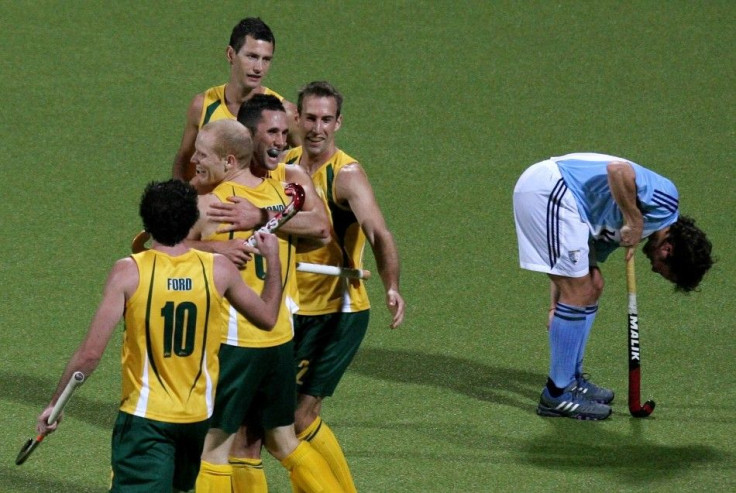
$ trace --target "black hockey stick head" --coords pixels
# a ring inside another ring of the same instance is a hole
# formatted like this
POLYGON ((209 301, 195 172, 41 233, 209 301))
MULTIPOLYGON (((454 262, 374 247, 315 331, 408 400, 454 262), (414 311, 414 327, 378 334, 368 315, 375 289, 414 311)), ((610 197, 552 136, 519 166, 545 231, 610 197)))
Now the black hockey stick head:
POLYGON ((644 403, 644 405, 637 408, 630 407, 630 414, 634 417, 638 418, 642 418, 650 416, 654 409, 656 404, 653 400, 649 400, 644 403))
POLYGON ((43 439, 43 434, 35 438, 28 439, 19 452, 16 458, 15 463, 16 465, 20 465, 24 463, 31 454, 40 444, 43 439))

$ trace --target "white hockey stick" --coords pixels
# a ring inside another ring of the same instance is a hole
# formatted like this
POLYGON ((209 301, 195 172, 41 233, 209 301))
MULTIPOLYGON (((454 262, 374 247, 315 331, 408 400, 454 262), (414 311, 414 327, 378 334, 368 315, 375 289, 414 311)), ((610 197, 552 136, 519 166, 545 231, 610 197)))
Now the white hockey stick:
MULTIPOLYGON (((46 422, 52 424, 56 421, 66 405, 75 389, 81 385, 85 380, 85 375, 81 372, 77 371, 72 376, 64 390, 54 406, 46 422)), ((16 458, 15 464, 19 465, 23 464, 33 451, 42 442, 46 435, 40 434, 33 438, 29 439, 23 446, 16 458)))
POLYGON ((335 266, 316 264, 312 263, 298 262, 296 265, 297 271, 311 273, 343 277, 355 279, 369 279, 371 276, 371 272, 367 270, 351 268, 343 268, 335 266))

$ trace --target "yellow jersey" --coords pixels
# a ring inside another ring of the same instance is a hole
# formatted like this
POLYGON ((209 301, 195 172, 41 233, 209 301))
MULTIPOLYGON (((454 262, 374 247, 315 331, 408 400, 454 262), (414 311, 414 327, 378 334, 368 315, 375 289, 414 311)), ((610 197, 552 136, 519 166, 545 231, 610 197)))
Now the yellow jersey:
MULTIPOLYGON (((311 177, 318 194, 326 206, 332 229, 332 236, 329 244, 306 253, 297 253, 297 261, 353 268, 363 268, 363 256, 366 238, 353 212, 347 207, 339 204, 334 200, 335 192, 334 179, 343 167, 357 161, 341 150, 337 150, 311 177)), ((338 312, 354 312, 369 309, 370 305, 367 292, 363 281, 311 273, 297 272, 297 279, 300 301, 299 315, 317 315, 338 312)), ((285 160, 288 166, 298 163, 302 155, 302 147, 297 147, 288 151, 285 160)))
POLYGON ((126 303, 124 316, 125 328, 122 349, 122 397, 120 410, 130 414, 155 420, 176 423, 191 423, 208 419, 212 413, 219 368, 218 352, 225 323, 224 299, 217 292, 213 278, 214 254, 193 250, 179 256, 170 256, 154 249, 131 255, 138 268, 139 280, 137 289, 126 303))
MULTIPOLYGON (((282 300, 277 321, 273 329, 267 332, 257 328, 225 301, 229 309, 227 328, 221 343, 242 347, 271 347, 283 344, 291 340, 294 334, 292 316, 298 308, 299 298, 295 275, 296 259, 295 250, 296 238, 290 235, 278 233, 280 248, 280 255, 283 291, 282 300)), ((261 209, 280 211, 292 200, 286 195, 281 181, 267 177, 257 186, 253 188, 233 182, 223 182, 211 192, 223 202, 227 202, 227 197, 234 196, 243 197, 261 209)), ((245 283, 258 293, 262 292, 267 266, 263 257, 255 254, 240 272, 245 283)), ((254 233, 250 230, 225 233, 215 233, 202 239, 208 241, 227 240, 235 238, 247 239, 254 233)))
MULTIPOLYGON (((236 119, 238 115, 233 115, 228 108, 225 98, 225 88, 226 84, 213 87, 206 90, 204 94, 204 101, 199 123, 199 129, 210 121, 214 121, 222 119, 236 119)), ((279 94, 264 86, 262 94, 272 95, 283 101, 284 98, 279 94)))

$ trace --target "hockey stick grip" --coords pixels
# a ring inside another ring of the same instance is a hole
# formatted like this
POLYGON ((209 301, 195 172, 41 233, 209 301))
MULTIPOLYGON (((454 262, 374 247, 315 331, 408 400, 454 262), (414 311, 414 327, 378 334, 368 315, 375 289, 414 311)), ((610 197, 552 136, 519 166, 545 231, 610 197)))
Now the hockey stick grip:
POLYGON ((84 383, 86 376, 80 371, 76 371, 72 376, 53 408, 46 422, 51 425, 56 421, 66 405, 75 389, 84 383))
POLYGON ((636 283, 635 268, 634 255, 627 261, 626 267, 626 271, 627 289, 629 295, 636 295, 636 283))

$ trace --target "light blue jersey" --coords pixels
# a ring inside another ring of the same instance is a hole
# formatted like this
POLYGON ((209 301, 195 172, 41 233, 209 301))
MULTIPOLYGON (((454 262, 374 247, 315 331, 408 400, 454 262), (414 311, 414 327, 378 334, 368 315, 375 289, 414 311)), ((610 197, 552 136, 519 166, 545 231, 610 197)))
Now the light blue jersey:
POLYGON ((678 215, 679 194, 676 188, 671 181, 629 160, 613 156, 594 153, 576 153, 551 158, 558 166, 562 178, 575 199, 582 219, 588 224, 598 260, 603 261, 620 243, 620 230, 624 223, 622 214, 612 195, 608 182, 607 165, 613 161, 622 161, 631 164, 636 176, 637 204, 643 216, 643 238, 676 222, 678 215))

